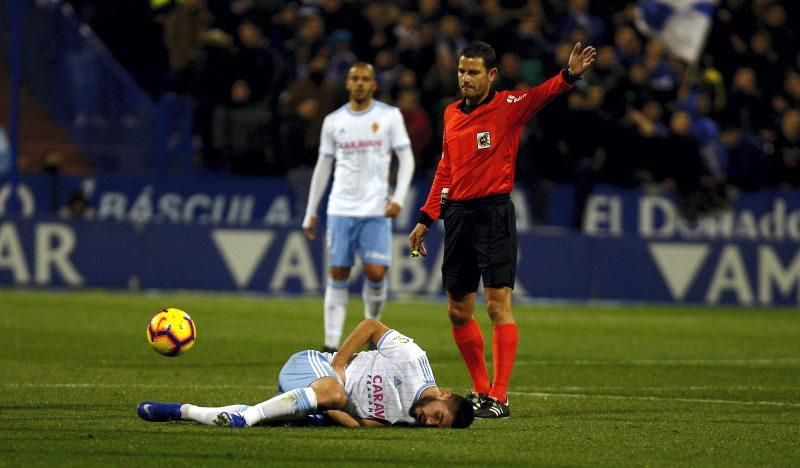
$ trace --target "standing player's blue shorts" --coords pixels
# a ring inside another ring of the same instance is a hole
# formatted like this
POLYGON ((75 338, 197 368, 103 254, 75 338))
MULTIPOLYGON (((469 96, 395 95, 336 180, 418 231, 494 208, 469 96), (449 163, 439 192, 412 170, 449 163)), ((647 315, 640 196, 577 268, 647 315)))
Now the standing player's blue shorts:
POLYGON ((331 366, 332 354, 311 350, 305 350, 292 355, 284 365, 279 374, 279 385, 278 392, 282 393, 296 389, 309 387, 312 382, 322 377, 328 376, 340 379, 331 366))
POLYGON ((353 266, 355 253, 357 252, 362 263, 383 265, 387 267, 391 267, 391 219, 383 216, 365 217, 356 217, 329 215, 327 222, 327 245, 330 256, 330 266, 347 267, 353 266))

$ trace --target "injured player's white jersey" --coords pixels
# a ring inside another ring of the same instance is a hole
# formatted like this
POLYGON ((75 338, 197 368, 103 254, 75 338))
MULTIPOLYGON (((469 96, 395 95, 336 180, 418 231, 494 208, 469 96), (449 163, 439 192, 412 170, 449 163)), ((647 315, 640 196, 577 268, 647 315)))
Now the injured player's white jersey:
POLYGON ((419 398, 423 390, 436 385, 426 353, 410 338, 394 330, 390 330, 383 335, 378 344, 378 350, 358 353, 345 368, 345 387, 349 403, 348 412, 358 417, 384 420, 392 424, 400 422, 412 424, 416 423, 415 419, 409 415, 410 408, 419 398))

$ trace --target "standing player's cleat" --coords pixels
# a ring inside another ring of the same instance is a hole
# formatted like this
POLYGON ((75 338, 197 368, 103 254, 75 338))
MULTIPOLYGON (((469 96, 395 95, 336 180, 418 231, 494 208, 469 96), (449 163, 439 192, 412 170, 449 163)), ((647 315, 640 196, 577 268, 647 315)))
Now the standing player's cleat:
POLYGON ((141 402, 137 409, 137 413, 140 418, 147 421, 156 422, 179 421, 181 418, 181 413, 180 409, 182 405, 181 403, 166 403, 151 401, 141 402))
POLYGON ((486 398, 482 403, 479 409, 475 411, 475 418, 505 418, 510 416, 510 412, 507 399, 506 403, 502 403, 492 398, 486 398))
POLYGON ((214 424, 219 427, 224 427, 239 428, 248 427, 248 425, 243 417, 239 413, 233 412, 220 412, 214 421, 214 424))
POLYGON ((320 351, 326 353, 330 353, 332 354, 338 352, 338 348, 334 347, 324 346, 321 349, 320 347, 320 351))
POLYGON ((473 411, 477 411, 481 406, 484 401, 488 398, 488 395, 484 393, 479 393, 472 391, 466 395, 465 399, 472 405, 473 411))

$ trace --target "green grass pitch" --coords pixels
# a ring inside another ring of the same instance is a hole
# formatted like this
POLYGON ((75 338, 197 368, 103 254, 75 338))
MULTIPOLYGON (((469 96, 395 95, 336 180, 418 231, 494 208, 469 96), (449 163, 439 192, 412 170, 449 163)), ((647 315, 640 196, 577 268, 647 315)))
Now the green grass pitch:
MULTIPOLYGON (((799 465, 800 461, 800 319, 797 310, 669 307, 516 304, 515 315, 520 327, 520 344, 510 390, 512 417, 506 420, 478 420, 469 430, 300 428, 260 427, 237 431, 186 423, 146 423, 134 414, 139 401, 150 399, 212 405, 259 402, 273 395, 278 370, 291 352, 320 346, 322 339, 321 298, 281 298, 183 293, 135 294, 93 292, 43 292, 2 289, 0 293, 0 465, 216 465, 230 462, 254 465, 495 465, 799 465), (146 345, 145 327, 153 313, 166 305, 189 311, 198 326, 198 339, 193 349, 176 359, 159 356, 146 345)), ((470 381, 451 338, 444 302, 390 302, 384 314, 385 323, 413 337, 427 351, 440 387, 466 392, 470 381)), ((353 327, 361 315, 359 298, 352 297, 347 327, 353 327)), ((490 347, 491 333, 484 308, 476 313, 490 347)))

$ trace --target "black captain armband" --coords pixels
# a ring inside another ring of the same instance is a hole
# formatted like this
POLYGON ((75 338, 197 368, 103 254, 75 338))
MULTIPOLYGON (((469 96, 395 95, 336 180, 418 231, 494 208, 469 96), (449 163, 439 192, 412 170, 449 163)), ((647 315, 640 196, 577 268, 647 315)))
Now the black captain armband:
POLYGON ((573 84, 581 79, 581 76, 570 73, 569 68, 566 68, 562 70, 562 76, 567 83, 573 84))

